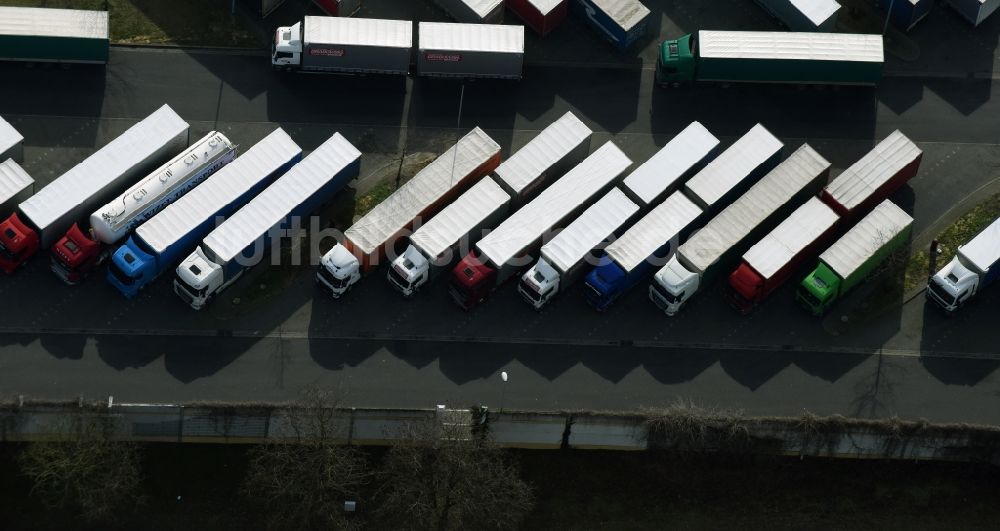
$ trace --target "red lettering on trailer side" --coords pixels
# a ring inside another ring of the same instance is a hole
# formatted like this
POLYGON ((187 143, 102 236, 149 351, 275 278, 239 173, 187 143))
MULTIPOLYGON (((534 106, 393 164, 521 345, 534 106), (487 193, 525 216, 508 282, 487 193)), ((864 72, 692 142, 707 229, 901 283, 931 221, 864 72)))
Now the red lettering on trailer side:
POLYGON ((343 57, 346 56, 346 49, 316 48, 312 48, 314 49, 310 49, 309 54, 313 56, 343 57))
POLYGON ((459 62, 462 60, 462 56, 459 54, 426 53, 425 53, 425 59, 429 61, 454 62, 459 62))

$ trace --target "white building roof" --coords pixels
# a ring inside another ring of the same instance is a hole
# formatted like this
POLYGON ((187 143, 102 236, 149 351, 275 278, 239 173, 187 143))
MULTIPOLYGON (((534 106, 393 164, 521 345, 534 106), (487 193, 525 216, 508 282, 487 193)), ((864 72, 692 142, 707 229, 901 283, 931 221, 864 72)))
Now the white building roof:
POLYGON ((843 279, 851 276, 855 271, 888 242, 912 224, 913 218, 887 198, 820 256, 821 260, 843 279))
POLYGON ((625 178, 624 185, 646 204, 650 203, 682 177, 695 165, 705 159, 719 144, 719 140, 697 121, 692 123, 679 133, 654 155, 625 178))
POLYGON ((0 205, 4 204, 29 187, 33 186, 34 181, 20 165, 12 159, 8 159, 0 163, 0 205))
POLYGON ((820 26, 837 12, 841 7, 839 3, 835 0, 789 0, 792 6, 796 9, 812 22, 815 26, 820 26))
POLYGON ((767 160, 782 149, 783 144, 759 123, 745 134, 686 183, 686 189, 694 196, 700 199, 707 208, 712 206, 767 160))
POLYGON ((499 165, 495 173, 506 185, 518 195, 526 188, 547 172, 554 165, 591 137, 592 131, 571 112, 567 112, 555 122, 546 127, 537 136, 499 165))
POLYGON ((476 127, 445 152, 424 168, 387 198, 357 221, 345 233, 345 237, 365 254, 370 254, 405 227, 467 176, 500 152, 500 146, 481 129, 476 127))
POLYGON ((632 162, 619 148, 609 141, 541 193, 527 205, 521 208, 477 244, 477 248, 496 266, 501 266, 519 254, 527 246, 555 227, 578 207, 590 201, 592 197, 620 176, 632 162))
POLYGON ((418 32, 419 50, 470 51, 514 53, 524 54, 524 27, 509 25, 473 24, 429 22, 419 22, 418 32))
POLYGON ((631 29, 649 15, 650 10, 637 0, 590 0, 622 28, 627 31, 631 29))
POLYGON ((550 13, 550 12, 561 4, 565 2, 565 0, 527 0, 528 3, 533 6, 544 16, 550 13))
POLYGON ((412 234, 410 238, 411 243, 421 250, 432 261, 444 253, 498 210, 509 203, 511 197, 491 177, 485 177, 412 234))
POLYGON ((405 48, 412 48, 413 44, 412 36, 413 26, 411 21, 343 17, 305 16, 304 42, 310 44, 314 43, 363 46, 405 48))
POLYGON ((698 274, 702 274, 734 246, 740 243, 758 226, 783 207, 812 182, 829 169, 831 164, 807 144, 803 144, 797 151, 754 185, 742 196, 717 215, 705 226, 680 246, 679 251, 698 274))
POLYGON ((282 128, 278 128, 240 156, 136 229, 136 234, 157 253, 161 253, 189 233, 208 218, 215 215, 223 206, 229 204, 300 154, 301 150, 282 128))
POLYGON ((120 179, 136 167, 167 147, 187 132, 189 125, 183 120, 166 104, 50 183, 20 205, 21 211, 39 228, 43 229, 84 203, 90 198, 117 184, 120 179))
POLYGON ((556 236, 542 247, 541 254, 551 265, 564 273, 573 267, 589 253, 612 235, 630 218, 638 211, 639 207, 626 196, 618 187, 612 189, 602 198, 587 209, 556 236))
POLYGON ((839 217, 830 207, 814 196, 801 206, 760 241, 748 250, 743 256, 743 260, 765 279, 770 278, 802 250, 813 242, 836 223, 839 217))
POLYGON ((794 32, 764 32, 718 31, 700 30, 698 34, 698 55, 703 58, 732 59, 773 59, 798 60, 876 62, 881 64, 884 60, 882 35, 838 33, 794 32))
POLYGON ((674 238, 678 238, 683 229, 696 220, 702 213, 701 209, 681 191, 676 191, 624 233, 621 237, 607 246, 604 251, 626 272, 630 272, 651 256, 658 249, 674 238))
POLYGON ((102 39, 109 39, 108 11, 102 11, 16 7, 0 7, 0 35, 15 35, 102 39))
POLYGON ((906 166, 921 156, 922 152, 917 146, 898 130, 888 136, 858 161, 835 178, 826 188, 826 192, 836 201, 849 210, 854 208, 866 200, 880 187, 893 177, 906 166))
POLYGON ((338 132, 331 137, 206 236, 203 243, 222 264, 231 261, 247 247, 267 233, 270 229, 283 223, 294 209, 318 192, 351 164, 360 159, 362 153, 338 132))
POLYGON ((970 241, 959 248, 959 252, 971 263, 977 267, 980 271, 987 271, 1000 257, 1000 218, 998 218, 970 241))
POLYGON ((14 127, 1 117, 0 118, 0 153, 4 153, 12 147, 23 141, 23 137, 14 127))

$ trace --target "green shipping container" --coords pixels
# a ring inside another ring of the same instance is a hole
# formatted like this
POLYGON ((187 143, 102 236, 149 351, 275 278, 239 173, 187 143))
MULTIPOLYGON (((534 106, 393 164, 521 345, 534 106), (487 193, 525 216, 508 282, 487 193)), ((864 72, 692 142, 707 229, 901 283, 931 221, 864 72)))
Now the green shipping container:
POLYGON ((104 11, 92 11, 38 8, 0 7, 0 60, 12 61, 65 62, 107 64, 109 55, 109 30, 108 13, 104 11))

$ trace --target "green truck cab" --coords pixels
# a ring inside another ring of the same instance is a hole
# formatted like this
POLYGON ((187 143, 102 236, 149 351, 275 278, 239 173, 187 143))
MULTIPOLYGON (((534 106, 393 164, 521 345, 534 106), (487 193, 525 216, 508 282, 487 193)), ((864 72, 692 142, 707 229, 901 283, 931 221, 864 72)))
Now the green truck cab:
POLYGON ((803 305, 815 315, 823 315, 835 301, 841 289, 842 282, 838 275, 829 268, 826 264, 821 262, 816 269, 805 278, 801 284, 797 297, 803 305))
POLYGON ((655 74, 656 82, 661 86, 677 86, 683 83, 689 83, 695 80, 696 64, 692 48, 695 38, 690 34, 675 40, 666 40, 661 44, 655 74))

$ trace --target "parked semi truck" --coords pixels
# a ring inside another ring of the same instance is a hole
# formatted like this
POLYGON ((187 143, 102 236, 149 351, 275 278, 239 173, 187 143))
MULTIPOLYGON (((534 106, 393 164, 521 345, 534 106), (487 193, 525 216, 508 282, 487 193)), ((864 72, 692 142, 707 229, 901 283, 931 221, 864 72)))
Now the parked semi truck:
POLYGON ((637 0, 570 0, 574 10, 583 20, 603 37, 610 42, 620 51, 624 51, 644 36, 648 29, 650 14, 650 10, 637 0))
POLYGON ((841 7, 837 0, 756 0, 754 1, 793 32, 833 32, 837 19, 837 15, 841 7))
POLYGON ((508 25, 419 22, 418 33, 417 73, 421 76, 432 77, 521 79, 524 53, 524 27, 508 25))
POLYGON ((565 292, 585 271, 586 266, 595 264, 603 247, 614 236, 635 216, 641 208, 616 186, 540 248, 539 260, 521 276, 517 289, 522 298, 536 310, 540 310, 560 293, 565 292))
POLYGON ((355 222, 345 232, 342 240, 323 256, 316 277, 317 282, 329 289, 334 299, 343 296, 365 275, 375 270, 386 257, 394 258, 403 239, 414 226, 429 220, 454 199, 479 179, 495 169, 500 161, 500 146, 482 130, 476 127, 387 198, 355 222))
POLYGON ((568 13, 570 0, 506 0, 507 7, 525 23, 532 30, 544 37, 548 34, 564 20, 568 13))
POLYGON ((0 216, 6 216, 11 214, 18 204, 30 197, 34 189, 34 181, 30 176, 15 160, 8 158, 0 163, 0 216))
POLYGON ((976 27, 983 23, 988 17, 1000 7, 1000 0, 947 0, 948 4, 957 11, 960 15, 971 23, 976 27))
POLYGON ((1000 218, 998 218, 966 244, 959 247, 955 257, 929 280, 926 292, 926 297, 947 312, 952 313, 963 306, 976 295, 1000 277, 1000 218))
POLYGON ((840 239, 820 255, 819 266, 802 281, 796 294, 796 299, 814 315, 821 316, 841 297, 864 280, 894 252, 906 243, 909 239, 913 219, 900 208, 887 199, 853 227, 840 239))
POLYGON ((187 146, 189 126, 169 107, 164 105, 17 206, 17 211, 0 224, 0 266, 8 275, 41 249, 49 249, 73 224, 116 195, 136 178, 147 173, 187 146))
POLYGON ((0 7, 0 60, 11 61, 107 64, 109 56, 109 33, 108 12, 64 9, 16 7, 0 7))
POLYGON ((396 74, 405 75, 409 73, 413 43, 411 21, 394 20, 306 16, 302 21, 288 27, 277 27, 270 59, 275 70, 355 74, 396 74))
POLYGON ((268 256, 272 239, 281 236, 280 231, 299 226, 298 219, 315 211, 359 175, 361 153, 338 132, 331 137, 207 235, 200 245, 176 268, 173 284, 175 293, 195 310, 201 309, 213 298, 237 280, 246 271, 268 256))
POLYGON ((410 236, 410 244, 402 255, 393 260, 387 274, 390 284, 405 296, 410 296, 468 253, 485 232, 493 228, 528 197, 544 188, 551 178, 560 176, 570 167, 580 162, 588 153, 592 131, 571 112, 567 112, 510 157, 499 165, 491 176, 483 179, 410 236))
POLYGON ((504 0, 432 0, 435 4, 457 22, 475 24, 499 24, 503 23, 504 0))
POLYGON ((220 168, 234 159, 236 155, 236 146, 221 133, 212 131, 173 159, 158 168, 117 197, 90 214, 88 224, 74 223, 51 249, 51 269, 65 282, 72 285, 81 282, 103 264, 110 255, 111 246, 123 240, 132 230, 209 177, 220 168))
POLYGON ((561 227, 597 195, 610 188, 632 162, 616 145, 609 141, 547 188, 528 204, 521 208, 476 244, 475 250, 464 257, 452 270, 449 291, 455 302, 464 309, 468 310, 483 302, 494 289, 530 263, 546 235, 561 227))
POLYGON ((730 274, 727 294, 731 305, 741 313, 746 314, 763 301, 821 249, 833 236, 842 218, 847 224, 855 221, 904 185, 918 170, 923 152, 898 130, 890 134, 864 156, 845 170, 826 186, 815 201, 809 201, 744 254, 741 264, 730 274))
POLYGON ((7 160, 9 158, 19 163, 23 163, 23 137, 14 127, 0 116, 0 162, 7 160))
POLYGON ((194 189, 178 199, 137 228, 131 236, 112 254, 107 275, 107 280, 127 298, 135 297, 141 289, 169 270, 188 253, 212 230, 218 218, 225 218, 245 204, 260 191, 301 159, 302 149, 279 127, 194 189))
POLYGON ((789 212, 807 198, 815 195, 828 180, 831 164, 807 144, 803 144, 798 150, 755 184, 742 196, 727 207, 685 242, 654 277, 654 290, 666 301, 662 309, 667 316, 676 315, 689 300, 712 280, 717 272, 731 265, 732 258, 737 257, 760 236, 773 228, 789 212))
POLYGON ((702 30, 675 40, 664 41, 660 47, 655 74, 656 82, 662 86, 675 86, 700 82, 729 83, 778 83, 834 85, 876 85, 881 77, 884 58, 882 36, 844 33, 715 31, 702 30))
POLYGON ((881 9, 885 11, 893 25, 904 31, 908 31, 913 28, 916 24, 929 14, 934 4, 934 0, 879 0, 878 4, 881 9))

